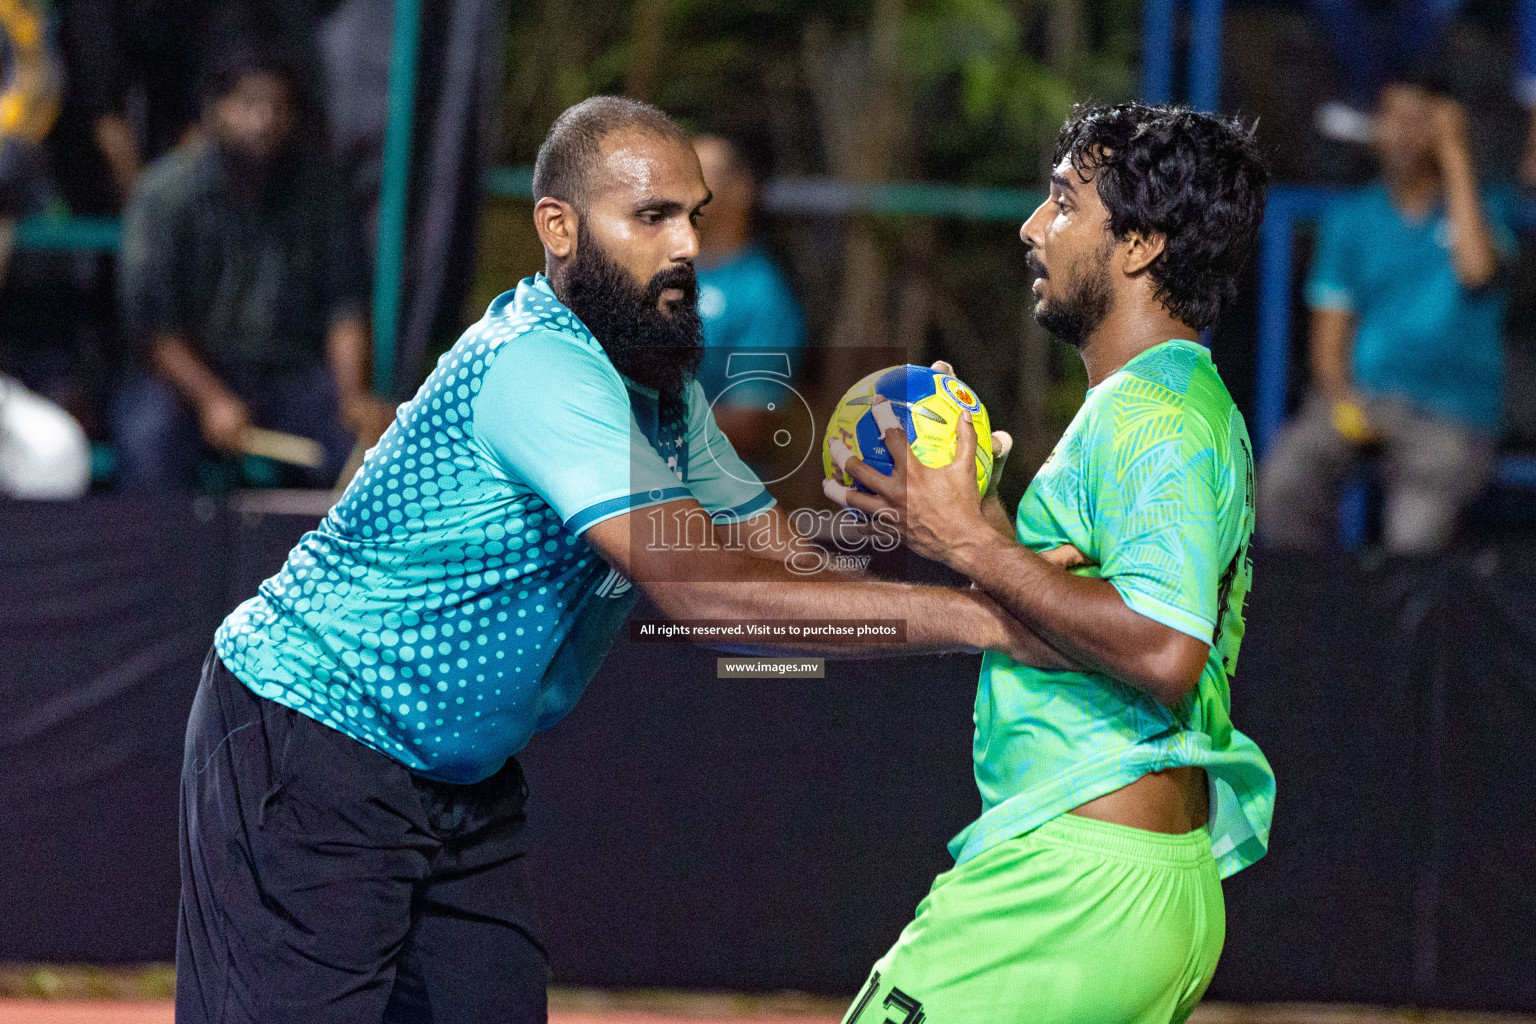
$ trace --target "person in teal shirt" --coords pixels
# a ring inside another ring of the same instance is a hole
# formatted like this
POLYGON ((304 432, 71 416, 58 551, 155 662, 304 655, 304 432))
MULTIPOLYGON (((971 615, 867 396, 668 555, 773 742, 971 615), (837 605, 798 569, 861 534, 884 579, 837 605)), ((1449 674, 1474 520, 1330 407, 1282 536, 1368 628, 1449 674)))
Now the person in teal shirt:
POLYGON ((737 144, 717 136, 705 135, 693 139, 705 180, 713 195, 699 220, 698 301, 706 352, 698 374, 721 428, 745 459, 759 468, 773 455, 771 436, 781 419, 770 410, 796 382, 807 335, 802 313, 788 280, 754 234, 759 189, 757 177, 737 144))
MULTIPOLYGON (((1029 1021, 1033 1024, 1169 1024, 1187 1019, 1212 978, 1226 932, 1221 880, 1258 860, 1267 849, 1276 786, 1259 747, 1233 726, 1232 691, 1252 574, 1253 460, 1244 422, 1199 337, 1233 295, 1262 220, 1267 174, 1249 129, 1234 120, 1178 108, 1128 104, 1075 111, 1058 141, 1049 196, 1020 229, 1035 272, 1036 321, 1081 351, 1091 389, 1077 415, 1010 518, 994 495, 978 496, 973 470, 975 428, 963 417, 954 462, 936 469, 907 458, 887 478, 841 449, 832 456, 868 493, 827 481, 828 496, 871 515, 898 514, 907 547, 959 572, 1076 663, 1065 669, 1036 668, 990 654, 984 661, 976 699, 973 756, 982 814, 949 844, 956 866, 939 877, 896 943, 875 966, 844 1023, 1029 1021)), ((884 401, 873 406, 890 451, 905 450, 907 437, 884 401)))
POLYGON ((1478 494, 1493 468, 1504 378, 1502 326, 1508 296, 1504 269, 1515 253, 1509 197, 1480 189, 1467 142, 1465 114, 1457 103, 1422 83, 1398 82, 1383 89, 1375 119, 1381 179, 1339 200, 1322 220, 1306 295, 1311 317, 1312 392, 1269 452, 1261 480, 1261 532, 1268 542, 1284 547, 1323 548, 1334 534, 1339 488, 1353 466, 1372 453, 1384 457, 1383 542, 1399 554, 1432 551, 1451 539, 1460 510, 1478 494))

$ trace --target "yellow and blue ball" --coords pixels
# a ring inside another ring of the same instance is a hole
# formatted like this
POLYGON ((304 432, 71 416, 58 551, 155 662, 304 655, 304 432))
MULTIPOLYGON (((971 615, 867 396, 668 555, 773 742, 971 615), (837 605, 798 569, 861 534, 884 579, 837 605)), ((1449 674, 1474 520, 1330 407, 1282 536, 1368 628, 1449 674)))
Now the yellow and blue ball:
POLYGON ((858 486, 852 478, 838 470, 831 457, 830 441, 840 439, 858 458, 888 476, 895 464, 872 414, 875 396, 884 396, 906 432, 908 442, 921 464, 934 468, 952 463, 957 448, 957 431, 962 411, 970 412, 977 439, 975 458, 978 488, 985 493, 993 467, 990 421, 986 410, 974 391, 954 376, 928 368, 910 364, 886 368, 864 377, 846 392, 830 418, 823 443, 823 464, 827 476, 844 484, 858 486))

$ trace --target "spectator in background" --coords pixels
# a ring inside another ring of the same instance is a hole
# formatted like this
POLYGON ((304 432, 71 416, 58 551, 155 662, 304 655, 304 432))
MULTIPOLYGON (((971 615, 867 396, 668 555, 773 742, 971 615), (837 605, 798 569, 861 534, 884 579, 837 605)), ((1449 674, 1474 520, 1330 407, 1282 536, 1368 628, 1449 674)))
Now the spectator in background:
POLYGON ((120 274, 123 324, 143 353, 144 371, 119 395, 112 414, 122 484, 127 490, 188 487, 202 444, 219 452, 239 453, 253 424, 310 437, 325 448, 325 464, 306 478, 311 486, 331 486, 358 437, 371 444, 393 417, 393 408, 373 397, 366 384, 369 348, 360 260, 344 192, 321 156, 295 140, 295 86, 291 62, 274 50, 242 44, 215 63, 205 104, 206 144, 170 154, 144 174, 125 216, 120 274))
POLYGON ((218 52, 231 39, 257 32, 280 36, 302 55, 306 82, 319 72, 314 50, 315 8, 326 6, 326 0, 212 0, 194 5, 172 0, 65 0, 57 5, 58 40, 67 75, 63 117, 51 143, 61 194, 75 214, 115 215, 147 164, 174 148, 194 139, 201 123, 199 88, 206 55, 218 52))
POLYGON ((770 434, 781 419, 765 409, 766 397, 790 383, 805 343, 805 328, 801 312, 785 276, 754 237, 759 183, 739 148, 722 137, 704 135, 693 141, 712 199, 702 212, 698 226, 700 249, 697 265, 700 313, 708 352, 699 376, 713 405, 717 422, 746 461, 757 467, 772 452, 770 434), (783 371, 775 372, 765 360, 729 361, 729 356, 745 349, 761 349, 784 354, 783 371), (730 385, 740 375, 738 364, 759 372, 760 380, 730 385))
POLYGON ((64 0, 58 7, 58 38, 67 74, 63 116, 51 144, 62 195, 76 215, 114 215, 128 196, 147 161, 174 147, 197 122, 196 66, 203 37, 203 5, 173 11, 164 0, 64 0))
MULTIPOLYGON (((25 0, 0 13, 0 30, 6 57, 8 85, 7 108, 0 120, 0 285, 6 278, 16 223, 20 218, 39 212, 48 201, 52 187, 38 146, 54 123, 58 102, 56 65, 41 11, 25 0)), ((84 494, 90 483, 90 450, 83 429, 63 408, 26 388, 21 381, 0 372, 0 496, 28 499, 68 499, 84 494)), ((15 354, 4 337, 6 322, 0 317, 0 365, 11 363, 15 354)))
POLYGON ((1504 205, 1481 193, 1467 143, 1465 113, 1430 84, 1398 81, 1381 90, 1374 131, 1381 178, 1334 205, 1321 226, 1306 298, 1311 309, 1312 394, 1280 437, 1262 472, 1258 527, 1270 542, 1284 546, 1321 547, 1334 535, 1337 494, 1345 474, 1365 455, 1379 451, 1385 458, 1384 542, 1389 550, 1406 553, 1432 551, 1450 539, 1458 513, 1483 487, 1494 461, 1503 379, 1502 322, 1506 299, 1502 270, 1515 248, 1504 205))

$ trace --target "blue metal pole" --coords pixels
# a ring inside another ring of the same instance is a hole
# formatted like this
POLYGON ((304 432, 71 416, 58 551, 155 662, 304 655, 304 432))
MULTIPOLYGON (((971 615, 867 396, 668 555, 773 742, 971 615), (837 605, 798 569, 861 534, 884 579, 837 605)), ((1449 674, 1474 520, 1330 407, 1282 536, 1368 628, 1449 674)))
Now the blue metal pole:
POLYGON ((1256 448, 1260 457, 1266 454, 1283 422, 1287 390, 1290 332, 1290 291, 1293 223, 1291 205, 1284 191, 1276 188, 1270 196, 1259 238, 1257 333, 1257 361, 1255 386, 1256 448))
POLYGON ((393 397, 408 213, 415 86, 418 62, 422 0, 394 0, 391 57, 388 91, 388 111, 384 147, 379 218, 379 233, 373 294, 374 390, 382 396, 393 397))
POLYGON ((1315 221, 1321 218, 1339 193, 1337 189, 1314 186, 1275 186, 1270 191, 1264 221, 1260 229, 1258 261, 1259 280, 1257 369, 1256 374, 1256 448, 1263 455, 1280 428, 1285 413, 1290 345, 1293 232, 1298 221, 1315 221))
POLYGON ((1191 19, 1191 43, 1188 58, 1188 81, 1189 102, 1195 109, 1209 111, 1218 110, 1220 97, 1221 59, 1223 20, 1223 0, 1193 0, 1191 19))
POLYGON ((1363 473, 1357 473, 1349 479, 1341 490, 1338 511, 1337 536, 1340 549, 1351 552, 1357 552, 1365 546, 1369 527, 1370 511, 1370 499, 1367 476, 1363 473))
POLYGON ((1141 93, 1144 101, 1151 104, 1167 103, 1172 99, 1173 84, 1172 77, 1173 67, 1174 17, 1177 0, 1144 0, 1144 10, 1141 93))

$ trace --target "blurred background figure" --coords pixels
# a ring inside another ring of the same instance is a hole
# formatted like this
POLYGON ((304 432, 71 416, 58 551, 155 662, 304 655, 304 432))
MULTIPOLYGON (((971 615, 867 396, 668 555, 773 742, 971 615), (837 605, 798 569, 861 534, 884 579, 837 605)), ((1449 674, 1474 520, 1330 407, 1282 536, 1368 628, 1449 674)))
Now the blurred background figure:
MULTIPOLYGON (((40 212, 54 188, 40 145, 54 124, 59 108, 57 60, 47 35, 42 11, 24 1, 0 7, 0 31, 4 32, 6 107, 0 114, 0 283, 7 276, 17 219, 40 212)), ((82 496, 89 487, 91 466, 90 449, 83 429, 63 408, 26 388, 19 379, 0 373, 0 496, 27 499, 70 499, 82 496)))
POLYGON ((0 496, 37 500, 65 500, 81 497, 88 489, 91 477, 91 460, 89 443, 81 426, 61 408, 29 391, 13 379, 0 375, 0 496))
POLYGON ((337 170, 350 190, 366 254, 371 261, 378 232, 379 203, 383 172, 383 143, 387 119, 392 0, 344 0, 321 23, 317 31, 325 84, 325 99, 330 150, 337 170))
POLYGON ((1338 489, 1349 471, 1368 455, 1383 455, 1385 476, 1384 543, 1394 553, 1425 552, 1441 547, 1452 535, 1458 513, 1481 490, 1492 468, 1499 425, 1503 376, 1502 323, 1507 297, 1505 268, 1516 250, 1505 204, 1482 192, 1467 142, 1465 112, 1431 82, 1402 80, 1389 84, 1379 93, 1374 130, 1381 177, 1336 203, 1322 223, 1306 295, 1311 317, 1312 396, 1280 436, 1262 474, 1258 526, 1273 545, 1323 547, 1335 536, 1338 489))
POLYGON ((779 419, 766 407, 797 374, 806 334, 801 311, 787 278, 755 235, 759 184, 741 145, 718 136, 702 135, 693 140, 705 180, 713 195, 699 221, 700 253, 697 262, 700 310, 707 353, 699 378, 714 406, 716 420, 745 460, 756 468, 775 454, 771 435, 779 419), (765 349, 764 359, 747 350, 765 349))
POLYGON ((57 5, 57 37, 66 75, 63 117, 51 143, 61 196, 75 214, 104 214, 119 211, 144 169, 168 151, 194 141, 201 127, 200 88, 207 56, 254 27, 282 38, 302 54, 306 73, 316 62, 313 46, 315 0, 219 0, 194 6, 170 0, 65 0, 57 5))
MULTIPOLYGON (((17 0, 0 6, 0 84, 5 95, 0 115, 0 213, 7 221, 36 212, 44 205, 51 186, 40 146, 54 125, 59 112, 59 73, 55 52, 49 44, 43 12, 24 0, 17 0)), ((0 275, 2 277, 12 238, 7 228, 0 242, 0 275)))
POLYGON ((206 12, 149 0, 67 0, 59 9, 59 43, 68 74, 64 116, 52 142, 63 197, 75 214, 107 214, 119 211, 146 165, 179 144, 198 123, 196 78, 206 12))
MULTIPOLYGON (((1364 112, 1388 77, 1392 63, 1421 63, 1430 59, 1467 3, 1463 0, 1416 0, 1395 4, 1383 26, 1374 25, 1369 13, 1353 0, 1311 0, 1310 6, 1325 29, 1325 36, 1337 58, 1337 67, 1348 103, 1327 102, 1318 110, 1317 125, 1323 135, 1338 141, 1368 142, 1370 119, 1364 112)), ((1520 182, 1536 188, 1536 0, 1513 0, 1510 33, 1515 42, 1513 93, 1530 118, 1519 170, 1520 182)))
POLYGON ((324 464, 304 478, 309 486, 330 486, 358 438, 373 442, 392 419, 393 408, 373 397, 366 384, 368 365, 367 286, 346 195, 303 123, 309 112, 298 101, 294 61, 286 49, 264 40, 249 40, 229 48, 212 65, 204 108, 205 143, 169 154, 148 171, 137 186, 125 218, 119 285, 122 321, 143 362, 114 402, 112 417, 124 490, 188 488, 200 452, 240 453, 248 427, 260 426, 309 437, 324 447, 324 464))

